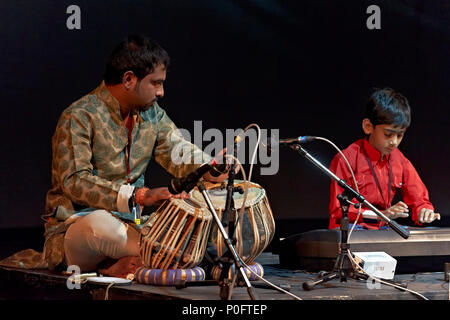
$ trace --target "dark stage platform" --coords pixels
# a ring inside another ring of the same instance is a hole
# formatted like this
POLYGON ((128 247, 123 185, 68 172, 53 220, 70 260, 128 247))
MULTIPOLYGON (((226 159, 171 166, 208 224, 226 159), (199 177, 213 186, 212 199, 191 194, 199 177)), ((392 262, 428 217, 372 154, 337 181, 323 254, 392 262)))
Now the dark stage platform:
MULTIPOLYGON (((346 282, 340 282, 337 278, 308 292, 302 289, 302 282, 316 279, 318 274, 297 270, 280 269, 279 256, 266 251, 256 260, 264 266, 265 274, 264 278, 277 285, 291 286, 290 292, 305 300, 421 300, 417 296, 386 285, 377 286, 364 280, 358 280, 350 279, 346 282)), ((106 286, 88 283, 82 284, 80 289, 69 290, 66 285, 67 277, 63 275, 45 270, 31 270, 15 269, 0 267, 0 299, 13 300, 105 300, 106 286)), ((218 286, 200 286, 177 289, 173 287, 162 287, 140 284, 134 282, 130 285, 124 286, 112 286, 108 291, 108 299, 113 300, 216 300, 220 299, 218 286)), ((404 274, 395 276, 394 280, 421 294, 431 300, 449 300, 448 282, 444 282, 444 272, 428 273, 404 274)), ((294 300, 291 296, 272 289, 262 288, 265 284, 261 281, 252 282, 261 300, 294 300)), ((246 287, 238 287, 233 290, 232 300, 249 300, 246 287)))

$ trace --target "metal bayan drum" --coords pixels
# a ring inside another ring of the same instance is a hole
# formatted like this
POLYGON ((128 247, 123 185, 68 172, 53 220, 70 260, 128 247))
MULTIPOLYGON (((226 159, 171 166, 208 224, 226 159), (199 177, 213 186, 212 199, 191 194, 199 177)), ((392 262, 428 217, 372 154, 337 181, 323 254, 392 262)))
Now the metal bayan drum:
MULTIPOLYGON (((243 217, 243 223, 241 220, 236 226, 236 250, 240 257, 248 264, 253 262, 264 250, 270 243, 274 235, 275 229, 275 224, 270 206, 265 191, 260 185, 250 182, 243 217)), ((213 263, 225 254, 228 250, 221 233, 216 224, 213 222, 209 238, 206 259, 213 263)), ((227 190, 220 184, 212 184, 205 184, 212 203, 220 219, 222 220, 222 214, 225 207, 227 190)), ((206 206, 203 196, 196 188, 189 193, 192 200, 206 206)), ((243 202, 244 195, 236 192, 233 195, 236 210, 238 215, 243 202)), ((241 186, 244 189, 244 182, 241 180, 235 180, 235 187, 241 186)))
POLYGON ((207 245, 207 241, 212 220, 212 214, 207 209, 187 199, 177 199, 173 198, 164 202, 142 227, 140 237, 140 256, 145 267, 151 269, 187 269, 195 267, 200 263, 204 256, 207 245))

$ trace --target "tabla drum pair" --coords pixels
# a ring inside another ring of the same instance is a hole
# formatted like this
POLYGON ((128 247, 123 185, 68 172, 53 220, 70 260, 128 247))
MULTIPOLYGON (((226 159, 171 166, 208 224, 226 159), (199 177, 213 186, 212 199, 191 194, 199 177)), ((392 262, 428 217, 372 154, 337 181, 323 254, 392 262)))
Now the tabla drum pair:
MULTIPOLYGON (((204 259, 214 262, 224 255, 228 249, 210 211, 207 207, 203 195, 195 188, 190 193, 190 199, 172 199, 165 201, 142 227, 140 241, 140 253, 144 267, 154 269, 173 269, 180 268, 184 269, 196 267, 204 259)), ((264 189, 256 183, 249 183, 248 193, 243 218, 236 226, 236 250, 241 258, 248 264, 252 263, 263 251, 269 244, 273 237, 275 230, 275 225, 272 212, 264 189)), ((208 193, 220 219, 225 208, 226 190, 221 184, 215 184, 205 183, 208 193)), ((236 192, 233 196, 237 212, 242 207, 244 195, 236 192)), ((235 186, 244 186, 244 182, 237 180, 235 186)))

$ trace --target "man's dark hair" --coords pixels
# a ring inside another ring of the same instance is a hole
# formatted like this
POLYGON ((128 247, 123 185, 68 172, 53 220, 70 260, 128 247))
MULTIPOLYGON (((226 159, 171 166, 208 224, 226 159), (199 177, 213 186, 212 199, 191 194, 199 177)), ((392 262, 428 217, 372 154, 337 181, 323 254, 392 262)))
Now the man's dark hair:
POLYGON ((154 71, 155 67, 161 64, 167 69, 170 61, 169 56, 165 50, 147 37, 139 35, 131 35, 124 39, 111 53, 107 61, 104 74, 104 80, 106 84, 112 85, 121 83, 124 73, 131 70, 137 77, 140 80, 154 71))
POLYGON ((366 105, 366 109, 365 118, 368 118, 374 126, 381 124, 387 124, 402 128, 406 128, 409 127, 411 120, 411 112, 408 100, 401 94, 390 88, 386 88, 382 89, 376 89, 369 99, 366 105))

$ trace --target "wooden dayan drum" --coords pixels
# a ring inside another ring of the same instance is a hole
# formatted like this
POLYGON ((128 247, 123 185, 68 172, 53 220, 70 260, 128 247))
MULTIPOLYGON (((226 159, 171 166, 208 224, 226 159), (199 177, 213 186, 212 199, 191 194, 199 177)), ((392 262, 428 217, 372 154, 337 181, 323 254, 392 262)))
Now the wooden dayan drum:
POLYGON ((207 209, 187 199, 174 199, 176 198, 165 201, 143 226, 141 231, 140 242, 140 256, 145 267, 149 269, 187 269, 195 267, 200 263, 204 256, 207 245, 207 241, 212 221, 212 215, 207 209))
MULTIPOLYGON (((274 235, 275 229, 275 224, 269 202, 267 198, 265 190, 258 184, 250 182, 243 217, 243 224, 241 220, 236 227, 236 250, 240 257, 248 264, 252 263, 264 250, 270 243, 274 235)), ((210 262, 214 262, 221 257, 228 249, 224 241, 221 233, 216 224, 213 222, 210 233, 206 257, 210 262)), ((225 207, 227 189, 221 187, 221 184, 205 184, 214 207, 220 219, 222 219, 222 214, 225 207)), ((196 202, 201 203, 205 208, 207 207, 202 194, 195 188, 190 193, 191 199, 196 202)), ((233 196, 236 210, 239 211, 243 203, 244 195, 237 192, 235 192, 233 196)), ((244 182, 241 180, 235 180, 235 187, 240 186, 244 187, 244 182)))

